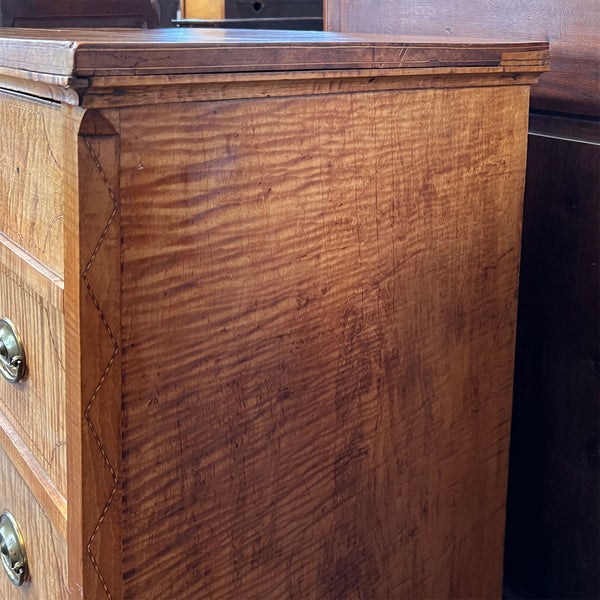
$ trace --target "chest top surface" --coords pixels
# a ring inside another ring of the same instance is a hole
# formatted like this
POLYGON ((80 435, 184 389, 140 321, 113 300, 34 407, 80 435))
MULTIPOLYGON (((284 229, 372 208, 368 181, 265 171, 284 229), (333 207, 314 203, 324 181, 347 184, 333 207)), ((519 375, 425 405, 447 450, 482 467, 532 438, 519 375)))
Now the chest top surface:
POLYGON ((515 65, 525 68, 545 66, 547 59, 548 42, 469 39, 446 39, 439 37, 391 36, 319 32, 287 31, 167 29, 163 30, 108 30, 96 29, 42 30, 9 28, 0 30, 0 70, 25 71, 30 79, 33 73, 39 78, 46 76, 88 77, 114 75, 141 75, 300 70, 363 69, 402 69, 432 67, 470 67, 515 65))

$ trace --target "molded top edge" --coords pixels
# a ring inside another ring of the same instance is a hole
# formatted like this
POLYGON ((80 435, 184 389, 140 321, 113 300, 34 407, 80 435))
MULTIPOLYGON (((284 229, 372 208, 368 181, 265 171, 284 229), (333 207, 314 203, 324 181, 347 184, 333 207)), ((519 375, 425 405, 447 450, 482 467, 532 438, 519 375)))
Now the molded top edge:
POLYGON ((399 69, 433 67, 503 66, 510 63, 512 72, 521 65, 524 71, 548 64, 548 42, 407 36, 400 36, 297 31, 202 29, 179 28, 159 30, 41 29, 0 28, 0 68, 57 76, 86 77, 114 75, 179 74, 237 72, 351 69, 399 69))

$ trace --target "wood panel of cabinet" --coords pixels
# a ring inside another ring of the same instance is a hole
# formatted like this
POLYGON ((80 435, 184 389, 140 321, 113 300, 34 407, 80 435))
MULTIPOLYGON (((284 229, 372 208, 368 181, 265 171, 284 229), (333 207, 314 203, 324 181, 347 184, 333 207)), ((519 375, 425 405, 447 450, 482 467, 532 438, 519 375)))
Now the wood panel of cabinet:
MULTIPOLYGON (((4 30, 0 35, 0 85, 6 114, 36 114, 23 140, 46 139, 39 115, 50 109, 31 96, 44 97, 57 106, 60 146, 49 141, 61 169, 64 266, 49 283, 64 291, 65 426, 67 479, 65 504, 52 493, 52 478, 29 459, 31 452, 9 418, 0 419, 0 442, 67 544, 66 589, 85 598, 454 597, 500 597, 500 588, 529 87, 547 67, 547 43, 459 43, 293 32, 21 32, 4 30)), ((6 248, 26 260, 26 253, 6 230, 6 248)), ((30 264, 45 264, 32 246, 30 264)), ((13 194, 2 197, 9 213, 13 194)), ((11 164, 3 142, 1 159, 11 164)))

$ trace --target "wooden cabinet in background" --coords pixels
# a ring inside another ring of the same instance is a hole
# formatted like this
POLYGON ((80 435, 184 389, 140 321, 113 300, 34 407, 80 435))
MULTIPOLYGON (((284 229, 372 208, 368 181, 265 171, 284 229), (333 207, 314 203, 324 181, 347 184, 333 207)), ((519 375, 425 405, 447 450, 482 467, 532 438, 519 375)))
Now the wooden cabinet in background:
POLYGON ((600 385, 600 132, 597 122, 571 118, 532 115, 530 124, 516 354, 513 432, 511 447, 505 570, 508 583, 517 591, 521 590, 539 598, 600 598, 600 477, 599 473, 600 385))
POLYGON ((259 18, 279 18, 302 17, 323 17, 323 0, 224 0, 225 4, 225 16, 228 18, 240 19, 259 18))
POLYGON ((323 0, 263 0, 259 1, 235 0, 231 1, 221 0, 217 2, 210 0, 182 0, 181 19, 175 21, 175 25, 183 27, 261 29, 278 30, 323 30, 323 0))
POLYGON ((485 0, 481 2, 466 0, 389 0, 327 0, 325 7, 326 29, 330 31, 396 34, 404 34, 444 36, 448 41, 462 37, 481 38, 513 37, 527 39, 531 38, 548 40, 551 48, 550 61, 551 70, 542 77, 539 83, 532 91, 531 105, 533 109, 600 117, 600 12, 597 0, 550 0, 543 2, 536 0, 485 0))
POLYGON ((22 337, 28 369, 25 379, 13 385, 0 380, 1 510, 10 512, 20 525, 29 560, 29 575, 21 588, 3 581, 2 597, 106 599, 500 597, 505 504, 529 87, 547 67, 547 43, 473 43, 322 34, 203 31, 6 31, 0 32, 0 203, 0 315, 13 320, 22 337))
POLYGON ((225 16, 225 4, 224 0, 181 0, 181 19, 201 19, 222 20, 225 16))
POLYGON ((151 28, 158 26, 158 1, 164 6, 167 0, 157 0, 157 4, 149 0, 0 0, 0 27, 40 28, 89 27, 100 27, 151 28))

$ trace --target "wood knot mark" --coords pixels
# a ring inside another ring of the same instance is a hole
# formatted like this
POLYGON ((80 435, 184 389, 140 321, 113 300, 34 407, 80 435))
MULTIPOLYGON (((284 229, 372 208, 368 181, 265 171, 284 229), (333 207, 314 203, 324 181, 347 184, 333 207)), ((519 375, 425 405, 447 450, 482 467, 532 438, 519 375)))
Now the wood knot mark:
POLYGON ((300 297, 296 299, 297 309, 300 310, 308 305, 310 301, 310 298, 306 297, 300 297))

